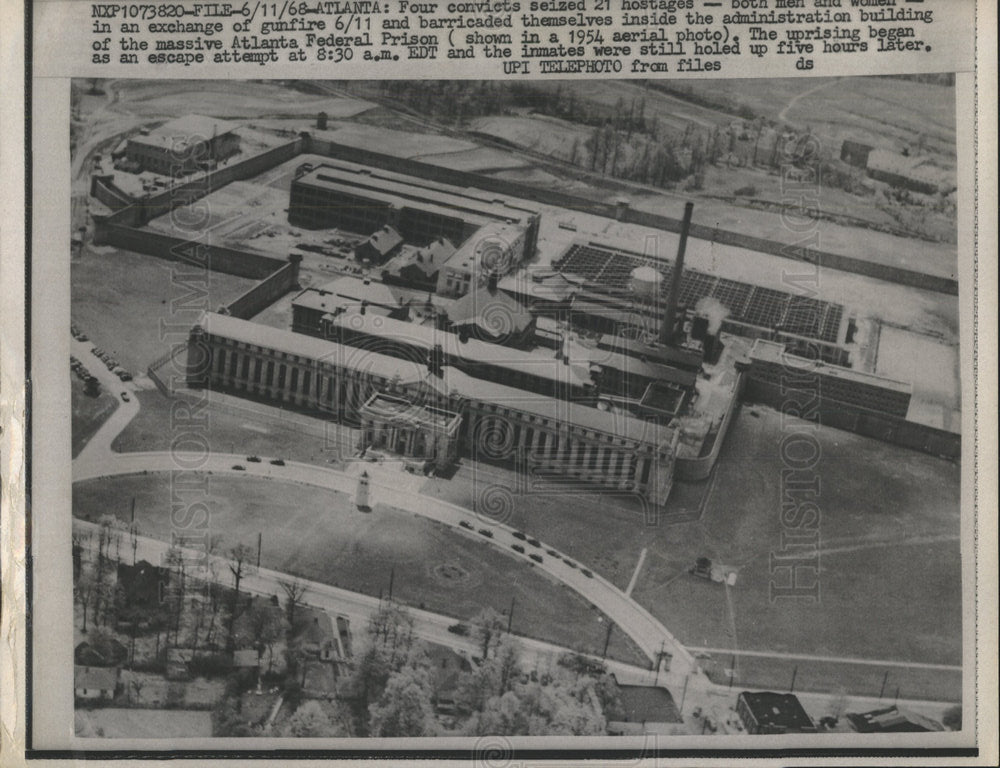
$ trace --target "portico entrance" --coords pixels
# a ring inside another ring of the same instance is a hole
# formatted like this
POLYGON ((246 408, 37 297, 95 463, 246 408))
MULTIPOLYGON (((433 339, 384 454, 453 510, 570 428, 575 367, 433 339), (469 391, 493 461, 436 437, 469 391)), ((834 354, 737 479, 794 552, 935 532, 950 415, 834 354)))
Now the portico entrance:
POLYGON ((360 411, 362 426, 362 448, 381 449, 409 459, 420 459, 432 462, 435 469, 443 469, 457 458, 457 437, 461 419, 460 414, 437 407, 411 401, 405 397, 376 392, 362 407, 360 411))

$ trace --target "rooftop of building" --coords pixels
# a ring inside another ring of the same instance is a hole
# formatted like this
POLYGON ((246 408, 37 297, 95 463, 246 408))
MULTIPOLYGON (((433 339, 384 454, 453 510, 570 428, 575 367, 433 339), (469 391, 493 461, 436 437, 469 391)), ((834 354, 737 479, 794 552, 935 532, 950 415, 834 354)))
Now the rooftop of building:
POLYGON ((463 360, 476 364, 497 365, 532 376, 579 388, 592 387, 593 383, 589 364, 560 361, 551 349, 538 349, 527 351, 470 338, 463 340, 455 333, 439 329, 429 324, 420 324, 365 314, 356 309, 350 309, 331 318, 332 324, 357 333, 361 333, 430 351, 440 344, 446 358, 463 360))
POLYGON ((415 402, 399 397, 384 393, 375 393, 363 406, 364 412, 391 421, 398 421, 417 426, 429 426, 441 429, 447 429, 456 425, 460 417, 457 413, 425 403, 415 402))
POLYGON ((335 343, 316 337, 259 324, 223 314, 205 312, 197 324, 209 334, 254 346, 272 349, 309 360, 324 362, 365 372, 390 380, 396 377, 411 379, 419 372, 425 369, 423 361, 406 360, 366 350, 335 343))
MULTIPOLYGON (((369 372, 400 384, 423 382, 438 393, 516 409, 553 423, 569 423, 619 438, 641 441, 672 448, 676 446, 677 434, 675 430, 653 422, 644 421, 616 411, 605 411, 580 403, 548 397, 495 382, 473 377, 454 367, 442 366, 440 377, 430 373, 425 361, 405 360, 368 350, 351 347, 331 341, 258 324, 230 316, 216 313, 204 313, 199 323, 200 327, 210 334, 256 346, 278 350, 311 360, 321 361, 369 372)), ((483 344, 497 351, 508 349, 499 345, 483 344)), ((445 332, 438 332, 443 337, 455 335, 445 332)))
POLYGON ((496 335, 505 335, 512 332, 522 332, 532 323, 532 315, 515 299, 503 292, 486 286, 482 286, 468 292, 454 303, 448 311, 448 320, 456 325, 474 323, 487 330, 496 331, 496 335))
POLYGON ((502 198, 487 199, 481 194, 473 194, 470 190, 430 183, 425 180, 368 167, 338 161, 324 164, 305 173, 294 181, 299 184, 341 192, 388 203, 400 208, 406 207, 430 210, 481 226, 492 221, 524 221, 536 214, 532 211, 510 205, 502 198))
MULTIPOLYGON (((305 288, 293 301, 294 304, 305 304, 319 308, 324 308, 323 299, 330 296, 337 297, 358 305, 365 301, 372 305, 395 309, 401 306, 400 295, 390 287, 381 282, 345 275, 316 287, 305 288)), ((337 305, 331 305, 330 311, 337 305)))
POLYGON ((784 728, 792 731, 797 730, 813 729, 815 725, 795 695, 791 693, 761 692, 749 692, 745 691, 740 694, 740 698, 745 702, 758 725, 764 727, 784 728))
POLYGON ((480 267, 484 259, 506 260, 508 264, 499 263, 484 265, 498 273, 505 273, 513 264, 514 255, 510 253, 510 245, 518 239, 523 232, 523 224, 491 221, 482 226, 457 249, 447 260, 447 266, 454 269, 463 269, 472 271, 480 267))
POLYGON ((129 141, 179 151, 189 144, 207 140, 230 133, 240 127, 235 123, 203 115, 189 114, 164 123, 147 134, 140 134, 130 137, 129 141))
POLYGON ((451 219, 457 219, 467 224, 482 228, 493 219, 476 211, 462 210, 443 200, 432 198, 427 199, 394 193, 391 187, 361 187, 353 185, 350 179, 342 179, 325 172, 325 166, 308 173, 294 182, 320 188, 367 201, 378 203, 398 209, 406 208, 428 212, 451 219))
POLYGON ((394 273, 398 274, 409 267, 414 267, 429 278, 436 274, 456 250, 454 245, 446 238, 440 237, 423 247, 407 249, 401 254, 387 264, 387 269, 394 273))
POLYGON ((542 396, 490 380, 475 378, 454 367, 444 366, 440 378, 429 374, 424 380, 443 394, 455 395, 489 405, 504 407, 530 414, 550 424, 570 423, 580 428, 595 431, 618 438, 639 441, 673 449, 676 444, 677 434, 675 430, 653 421, 645 421, 618 411, 604 410, 574 401, 542 396))
POLYGON ((848 713, 844 716, 855 731, 867 733, 876 732, 919 732, 942 731, 944 727, 939 723, 918 713, 903 709, 895 705, 864 713, 848 713))
POLYGON ((908 395, 912 393, 912 384, 884 377, 877 374, 834 365, 818 360, 812 360, 787 353, 785 344, 763 339, 756 339, 749 353, 749 359, 781 365, 790 371, 807 372, 820 376, 828 376, 848 381, 877 387, 908 395))
POLYGON ((384 256, 402 243, 404 238, 391 226, 385 225, 380 229, 371 234, 365 243, 373 248, 380 254, 384 256))

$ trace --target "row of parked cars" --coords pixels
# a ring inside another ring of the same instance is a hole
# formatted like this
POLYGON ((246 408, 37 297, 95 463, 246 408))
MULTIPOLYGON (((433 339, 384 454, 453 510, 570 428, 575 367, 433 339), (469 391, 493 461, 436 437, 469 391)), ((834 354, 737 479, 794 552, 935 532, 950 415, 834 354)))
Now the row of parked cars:
POLYGON ((71 323, 71 333, 74 338, 80 341, 84 342, 89 340, 89 337, 85 334, 82 331, 75 323, 71 323))
POLYGON ((133 377, 130 371, 121 366, 117 360, 109 353, 96 346, 92 347, 92 353, 104 362, 108 369, 114 373, 122 381, 131 381, 133 377))
POLYGON ((94 394, 99 390, 99 380, 76 358, 71 355, 71 369, 78 378, 83 381, 88 391, 94 394))
MULTIPOLYGON (((246 456, 246 461, 249 463, 261 463, 262 459, 256 455, 246 456)), ((276 466, 285 466, 285 461, 281 458, 274 458, 269 461, 270 464, 276 466)), ((233 465, 232 469, 238 471, 245 471, 246 467, 240 464, 233 465)))
MULTIPOLYGON (((541 549, 543 545, 536 539, 528 536, 520 531, 513 531, 511 536, 535 548, 541 549)), ((558 560, 561 559, 568 566, 575 569, 579 567, 573 561, 563 558, 555 549, 546 549, 546 554, 558 560)), ((476 532, 487 538, 494 538, 493 531, 487 528, 481 528, 476 532)), ((527 556, 532 560, 538 563, 543 563, 544 559, 541 554, 532 552, 527 556)), ((463 520, 459 522, 459 526, 471 531, 477 530, 470 522, 463 520)), ((512 549, 520 554, 526 554, 526 548, 520 544, 511 544, 512 549)), ((593 574, 588 568, 579 568, 580 572, 588 578, 593 578, 593 574)))

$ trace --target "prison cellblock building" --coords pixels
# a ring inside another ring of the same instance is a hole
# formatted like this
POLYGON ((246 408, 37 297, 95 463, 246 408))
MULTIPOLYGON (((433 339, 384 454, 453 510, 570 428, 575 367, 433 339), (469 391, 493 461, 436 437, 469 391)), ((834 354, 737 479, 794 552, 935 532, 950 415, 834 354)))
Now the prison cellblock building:
POLYGON ((442 470, 461 455, 477 460, 510 464, 523 474, 529 492, 533 484, 554 481, 638 495, 654 505, 663 505, 671 491, 679 432, 655 420, 641 420, 619 412, 606 412, 582 403, 544 396, 472 376, 447 364, 439 349, 421 357, 400 357, 257 324, 221 314, 206 313, 188 336, 187 381, 192 388, 208 388, 305 410, 359 429, 358 450, 383 449, 442 470))

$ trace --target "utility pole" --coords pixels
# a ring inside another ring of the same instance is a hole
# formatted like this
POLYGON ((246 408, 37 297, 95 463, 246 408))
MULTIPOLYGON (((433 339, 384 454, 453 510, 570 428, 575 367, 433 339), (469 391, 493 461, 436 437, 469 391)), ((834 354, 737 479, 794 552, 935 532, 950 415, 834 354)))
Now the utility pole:
POLYGON ((512 626, 512 620, 515 602, 515 598, 513 596, 511 599, 511 604, 508 612, 507 635, 511 634, 512 626))
MULTIPOLYGON (((602 659, 606 659, 607 653, 612 632, 614 627, 614 623, 609 619, 608 624, 608 628, 607 632, 602 653, 602 659)), ((662 647, 661 649, 661 660, 662 658, 662 647)))
POLYGON ((794 688, 797 674, 797 665, 794 665, 790 688, 790 692, 794 692, 794 688))
POLYGON ((679 714, 683 719, 683 711, 690 674, 689 671, 685 678, 684 685, 682 691, 682 695, 679 708, 679 714))
POLYGON ((880 701, 883 697, 889 673, 887 669, 884 674, 883 680, 881 686, 880 693, 878 697, 880 701))
POLYGON ((664 652, 665 645, 665 641, 661 641, 661 648, 657 656, 656 665, 656 672, 654 680, 654 686, 658 685, 658 677, 662 663, 664 652))
POLYGON ((135 521, 135 503, 136 501, 135 496, 132 496, 131 501, 131 524, 134 525, 135 521))
POLYGON ((731 662, 730 672, 729 677, 729 684, 728 686, 731 691, 736 673, 736 656, 737 655, 733 654, 731 662))
POLYGON ((394 564, 390 570, 390 574, 388 590, 388 598, 391 602, 392 598, 394 579, 394 564))
POLYGON ((262 543, 262 531, 258 531, 258 542, 256 564, 258 570, 260 566, 262 543))

